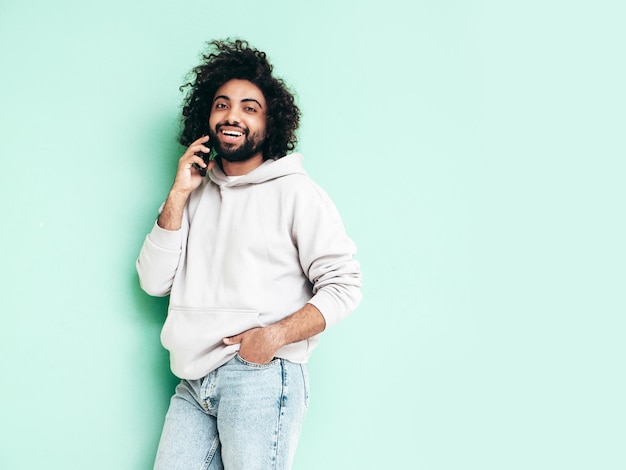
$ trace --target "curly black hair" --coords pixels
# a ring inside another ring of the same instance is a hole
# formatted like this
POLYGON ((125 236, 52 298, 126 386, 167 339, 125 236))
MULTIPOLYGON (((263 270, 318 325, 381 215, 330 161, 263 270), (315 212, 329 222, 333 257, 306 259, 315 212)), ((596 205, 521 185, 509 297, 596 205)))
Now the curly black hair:
POLYGON ((265 53, 250 46, 246 40, 213 40, 207 44, 207 49, 202 55, 202 63, 190 71, 190 81, 180 87, 181 93, 188 89, 183 102, 182 117, 182 130, 178 140, 182 145, 188 146, 199 137, 207 134, 208 120, 214 95, 220 86, 232 79, 241 79, 251 81, 263 92, 267 105, 267 120, 266 139, 262 150, 264 159, 279 159, 294 150, 297 143, 296 131, 299 125, 301 114, 293 95, 282 80, 272 76, 273 67, 268 61, 265 53))

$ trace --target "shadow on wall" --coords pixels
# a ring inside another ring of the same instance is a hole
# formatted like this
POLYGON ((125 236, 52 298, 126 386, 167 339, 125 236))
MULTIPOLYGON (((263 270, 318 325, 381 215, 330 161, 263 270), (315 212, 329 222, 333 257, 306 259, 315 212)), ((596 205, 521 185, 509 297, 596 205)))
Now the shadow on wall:
POLYGON ((170 370, 168 351, 163 348, 160 341, 160 332, 167 316, 169 297, 152 297, 141 289, 134 262, 139 253, 144 239, 151 229, 157 216, 159 207, 166 196, 175 174, 179 158, 184 150, 177 141, 177 125, 178 114, 165 116, 156 121, 156 125, 145 128, 138 135, 136 145, 144 150, 147 142, 151 151, 141 151, 136 163, 140 170, 144 196, 135 208, 136 223, 134 228, 138 233, 131 234, 137 241, 128 284, 129 291, 141 337, 137 341, 140 357, 137 361, 146 368, 144 376, 148 382, 140 386, 149 396, 148 402, 152 405, 141 418, 145 433, 142 439, 146 446, 146 451, 137 469, 152 469, 163 423, 170 399, 179 380, 170 370))
POLYGON ((145 360, 149 361, 150 369, 154 371, 157 386, 159 390, 164 389, 168 399, 173 391, 172 384, 178 382, 169 369, 169 355, 160 342, 160 332, 167 316, 169 297, 152 297, 141 289, 135 266, 135 262, 145 238, 152 228, 158 215, 158 209, 165 199, 173 180, 180 156, 184 150, 177 141, 179 112, 174 112, 157 119, 137 134, 136 146, 140 157, 136 159, 141 179, 138 194, 142 195, 133 215, 138 222, 134 224, 136 246, 132 261, 132 271, 129 282, 130 295, 133 300, 135 312, 146 333, 145 339, 148 346, 145 360))

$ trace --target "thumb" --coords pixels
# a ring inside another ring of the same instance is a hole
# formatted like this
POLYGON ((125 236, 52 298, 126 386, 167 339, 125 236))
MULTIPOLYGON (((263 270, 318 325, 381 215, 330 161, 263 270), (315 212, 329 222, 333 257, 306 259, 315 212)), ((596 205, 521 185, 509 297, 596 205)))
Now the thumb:
POLYGON ((231 345, 236 344, 241 342, 241 336, 239 335, 235 335, 235 336, 223 338, 223 343, 227 345, 231 345))

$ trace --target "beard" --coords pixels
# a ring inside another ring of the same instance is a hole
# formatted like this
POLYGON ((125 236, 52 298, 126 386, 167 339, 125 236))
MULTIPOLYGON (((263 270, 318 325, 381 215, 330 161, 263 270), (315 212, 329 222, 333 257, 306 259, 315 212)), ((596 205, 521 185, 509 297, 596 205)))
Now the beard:
POLYGON ((215 130, 209 128, 210 143, 220 157, 230 162, 242 162, 248 160, 261 151, 265 141, 265 135, 259 133, 255 133, 251 135, 249 129, 240 128, 244 135, 244 142, 240 145, 236 147, 228 146, 223 146, 218 137, 218 133, 221 126, 217 125, 215 130))

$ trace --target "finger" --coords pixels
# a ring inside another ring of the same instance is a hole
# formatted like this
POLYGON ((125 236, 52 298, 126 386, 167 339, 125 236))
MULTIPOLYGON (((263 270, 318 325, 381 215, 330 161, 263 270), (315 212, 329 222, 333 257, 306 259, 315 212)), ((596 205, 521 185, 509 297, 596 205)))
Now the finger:
POLYGON ((195 145, 208 142, 209 138, 209 136, 207 135, 205 135, 201 137, 192 142, 191 145, 195 145))
POLYGON ((193 147, 198 149, 193 153, 203 152, 202 153, 206 154, 210 153, 210 151, 211 149, 205 145, 201 145, 195 146, 193 147))
POLYGON ((203 153, 207 154, 210 153, 210 148, 202 144, 193 144, 191 145, 190 145, 181 158, 185 158, 190 156, 193 155, 198 155, 199 153, 203 153))
POLYGON ((186 155, 181 158, 179 164, 179 168, 184 169, 188 169, 192 168, 195 164, 203 168, 207 168, 207 164, 205 163, 203 158, 197 155, 193 154, 191 155, 186 155))
POLYGON ((229 345, 237 344, 241 342, 241 336, 239 335, 235 335, 237 336, 227 337, 223 338, 223 340, 224 344, 229 345))

